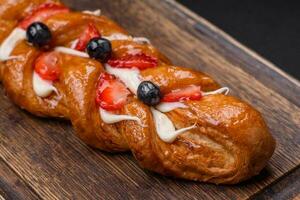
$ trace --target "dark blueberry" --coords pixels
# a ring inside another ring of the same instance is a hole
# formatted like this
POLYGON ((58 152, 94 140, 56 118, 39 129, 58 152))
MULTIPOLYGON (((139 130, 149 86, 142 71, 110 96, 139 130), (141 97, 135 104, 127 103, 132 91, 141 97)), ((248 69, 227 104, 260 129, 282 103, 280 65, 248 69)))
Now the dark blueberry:
POLYGON ((90 40, 87 46, 87 52, 91 58, 97 59, 103 63, 107 62, 110 57, 111 57, 112 51, 112 47, 110 41, 106 39, 99 37, 98 37, 90 40))
POLYGON ((144 103, 149 106, 154 106, 160 103, 160 101, 162 96, 159 87, 153 83, 149 81, 143 81, 139 86, 138 88, 137 95, 140 100, 144 103))
POLYGON ((52 37, 51 32, 48 27, 44 24, 40 22, 34 22, 36 23, 32 23, 27 29, 26 34, 28 42, 34 44, 32 45, 41 46, 48 44, 51 40, 52 37))

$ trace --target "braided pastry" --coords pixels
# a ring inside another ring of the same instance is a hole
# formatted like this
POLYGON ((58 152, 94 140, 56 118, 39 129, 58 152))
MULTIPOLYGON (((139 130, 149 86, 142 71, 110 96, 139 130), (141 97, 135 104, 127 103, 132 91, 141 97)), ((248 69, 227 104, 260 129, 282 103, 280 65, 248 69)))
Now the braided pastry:
POLYGON ((0 0, 0 77, 7 94, 14 103, 37 116, 46 117, 63 118, 71 121, 80 139, 90 146, 109 152, 131 151, 141 166, 146 169, 165 175, 187 179, 214 183, 233 184, 247 179, 259 173, 271 156, 276 145, 260 113, 246 103, 231 96, 227 96, 228 88, 222 88, 208 75, 175 65, 150 44, 149 39, 132 37, 123 29, 97 11, 72 12, 60 2, 52 0, 0 0))

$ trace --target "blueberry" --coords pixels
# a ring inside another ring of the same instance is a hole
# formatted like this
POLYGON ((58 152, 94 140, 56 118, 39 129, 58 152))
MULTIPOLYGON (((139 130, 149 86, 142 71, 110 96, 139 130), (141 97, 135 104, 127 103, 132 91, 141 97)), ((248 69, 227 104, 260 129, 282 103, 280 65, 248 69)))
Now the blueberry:
POLYGON ((48 27, 44 24, 40 22, 34 22, 36 23, 32 23, 27 29, 26 34, 28 42, 31 43, 36 46, 43 46, 49 43, 50 42, 52 37, 51 32, 48 27))
POLYGON ((149 81, 143 81, 139 86, 138 88, 137 95, 140 100, 144 103, 149 106, 154 106, 160 103, 161 98, 162 96, 159 87, 153 83, 149 81))
POLYGON ((110 41, 106 39, 99 37, 98 37, 90 40, 87 46, 87 52, 91 58, 97 59, 103 63, 107 62, 110 57, 111 57, 112 51, 112 47, 110 41))

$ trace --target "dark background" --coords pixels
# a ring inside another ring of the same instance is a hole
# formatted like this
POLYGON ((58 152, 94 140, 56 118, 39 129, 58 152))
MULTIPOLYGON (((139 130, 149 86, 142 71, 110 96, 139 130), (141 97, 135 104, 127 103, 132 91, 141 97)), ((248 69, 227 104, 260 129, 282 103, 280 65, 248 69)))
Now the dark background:
POLYGON ((300 81, 300 1, 282 0, 283 1, 253 0, 247 0, 243 1, 239 0, 177 0, 181 3, 208 20, 229 34, 242 43, 260 54, 291 75, 299 79, 300 81))

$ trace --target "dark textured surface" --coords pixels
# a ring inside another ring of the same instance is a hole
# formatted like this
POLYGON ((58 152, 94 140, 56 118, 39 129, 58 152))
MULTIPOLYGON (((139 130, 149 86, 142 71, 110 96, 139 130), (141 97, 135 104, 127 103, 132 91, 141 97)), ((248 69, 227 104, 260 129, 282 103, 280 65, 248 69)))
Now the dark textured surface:
POLYGON ((252 199, 262 199, 260 200, 267 199, 285 200, 294 198, 299 200, 300 196, 299 190, 300 188, 300 168, 299 168, 295 170, 294 170, 289 174, 288 175, 283 177, 277 182, 273 184, 269 187, 262 191, 252 197, 252 199))
POLYGON ((250 0, 246 1, 232 0, 223 1, 215 0, 203 0, 199 1, 191 0, 177 0, 213 23, 247 46, 251 48, 273 62, 278 66, 300 80, 300 63, 299 59, 300 53, 300 39, 299 35, 300 29, 300 25, 299 21, 300 17, 300 2, 288 0, 289 1, 272 1, 250 0))
POLYGON ((27 199, 38 199, 38 197, 19 176, 15 174, 13 170, 9 168, 9 167, 1 158, 0 161, 0 175, 1 173, 0 182, 0 198, 1 200, 1 196, 5 199, 12 199, 16 200, 27 199))
POLYGON ((221 186, 174 179, 157 175, 141 169, 129 153, 125 154, 109 154, 89 148, 76 137, 70 123, 49 119, 40 119, 20 110, 4 97, 4 91, 0 89, 0 158, 4 163, 4 176, 0 177, 1 193, 4 197, 21 197, 25 194, 41 197, 45 199, 99 199, 103 198, 128 199, 242 199, 250 198, 281 197, 291 198, 297 196, 299 189, 299 185, 295 178, 299 177, 300 153, 300 138, 299 134, 300 124, 300 109, 295 95, 300 93, 299 83, 276 71, 275 67, 266 62, 260 57, 241 47, 213 26, 171 1, 153 0, 120 0, 116 1, 106 0, 97 1, 87 0, 65 0, 66 4, 79 10, 101 8, 103 13, 110 16, 135 35, 149 37, 154 45, 158 47, 172 59, 175 63, 207 72, 222 84, 231 87, 231 93, 243 99, 258 108, 264 115, 272 133, 277 141, 277 149, 268 166, 257 176, 246 182, 233 186, 221 186), (20 184, 16 184, 14 177, 20 180, 20 184), (15 173, 10 179, 6 174, 15 173), (281 88, 275 83, 281 83, 281 88))

